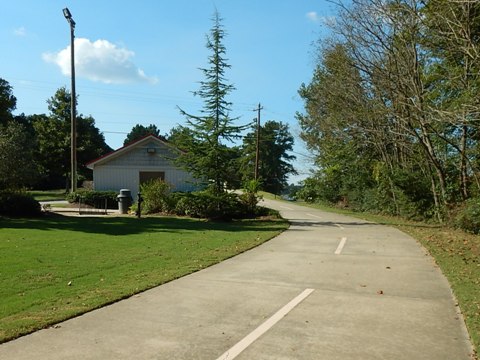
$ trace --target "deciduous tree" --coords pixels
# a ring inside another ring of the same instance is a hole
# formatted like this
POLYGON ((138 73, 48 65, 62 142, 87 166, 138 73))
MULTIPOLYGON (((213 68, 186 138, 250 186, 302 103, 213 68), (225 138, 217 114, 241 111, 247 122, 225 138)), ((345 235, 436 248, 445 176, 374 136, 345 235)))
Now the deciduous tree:
POLYGON ((0 125, 4 125, 13 118, 12 113, 16 108, 16 103, 17 99, 13 94, 13 89, 9 83, 5 79, 0 78, 0 125))
MULTIPOLYGON (((70 150, 71 118, 70 112, 71 96, 64 86, 57 90, 53 97, 47 100, 50 116, 40 115, 32 116, 32 121, 38 145, 36 153, 36 158, 43 176, 41 187, 58 187, 68 183, 68 178, 70 170, 70 150)), ((77 115, 77 156, 78 174, 80 179, 91 179, 91 170, 87 169, 85 164, 90 161, 112 150, 105 142, 104 136, 95 125, 95 121, 92 116, 77 115)))
POLYGON ((0 125, 0 190, 5 189, 20 189, 26 186, 32 185, 35 181, 37 170, 35 162, 33 160, 33 143, 24 126, 11 120, 7 125, 0 125))
MULTIPOLYGON (((290 134, 288 125, 281 122, 273 121, 267 121, 260 129, 259 156, 259 177, 261 188, 266 191, 278 194, 288 185, 288 175, 297 173, 292 164, 296 157, 288 152, 293 151, 294 137, 290 134)), ((255 164, 257 129, 246 135, 243 141, 243 146, 241 150, 242 155, 240 159, 244 182, 253 178, 255 164)))
POLYGON ((126 139, 124 141, 124 146, 134 141, 150 134, 157 136, 160 136, 160 132, 156 125, 152 124, 148 126, 144 126, 140 124, 136 124, 132 129, 127 135, 126 139))

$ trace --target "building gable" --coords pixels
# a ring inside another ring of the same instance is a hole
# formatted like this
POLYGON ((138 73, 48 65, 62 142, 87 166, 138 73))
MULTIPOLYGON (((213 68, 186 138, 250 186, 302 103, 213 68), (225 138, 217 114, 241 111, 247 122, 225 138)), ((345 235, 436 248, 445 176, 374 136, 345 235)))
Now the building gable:
POLYGON ((170 184, 173 191, 191 191, 196 188, 195 181, 191 174, 177 166, 174 161, 178 156, 180 151, 167 142, 153 135, 149 135, 87 164, 87 167, 93 170, 94 190, 111 190, 118 191, 121 189, 130 189, 135 199, 141 184, 149 179, 160 178, 170 184))
POLYGON ((137 161, 147 163, 151 165, 155 164, 157 162, 162 162, 170 161, 170 162, 178 156, 179 150, 165 141, 154 135, 148 135, 123 147, 101 157, 86 164, 88 168, 93 169, 101 165, 113 165, 128 162, 133 162, 137 161))
POLYGON ((162 143, 154 141, 149 141, 149 142, 141 144, 128 149, 128 151, 123 152, 120 156, 112 157, 96 166, 134 166, 143 167, 158 166, 162 167, 169 166, 174 166, 173 161, 178 155, 171 147, 169 147, 162 143))

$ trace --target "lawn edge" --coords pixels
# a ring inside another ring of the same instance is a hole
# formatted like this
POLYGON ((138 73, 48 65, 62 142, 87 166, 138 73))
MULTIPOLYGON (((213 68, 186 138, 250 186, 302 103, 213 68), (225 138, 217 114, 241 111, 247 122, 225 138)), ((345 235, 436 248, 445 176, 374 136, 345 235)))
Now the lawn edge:
MULTIPOLYGON (((285 224, 285 228, 272 236, 259 243, 244 249, 222 259, 217 262, 214 262, 203 267, 194 269, 191 271, 182 275, 178 276, 172 278, 152 286, 148 286, 146 287, 104 303, 84 311, 80 311, 75 313, 70 316, 66 316, 59 320, 50 321, 32 329, 33 330, 28 330, 16 336, 7 337, 3 339, 0 339, 0 345, 32 334, 36 332, 54 327, 66 321, 82 316, 91 312, 114 304, 138 295, 155 288, 161 286, 203 270, 207 269, 222 262, 235 257, 260 246, 277 237, 291 226, 290 222, 286 219, 280 217, 276 219, 250 219, 238 220, 241 221, 251 221, 274 222, 281 222, 285 224)), ((165 217, 163 216, 151 215, 148 217, 165 217)), ((188 217, 175 217, 178 218, 184 218, 189 219, 188 217)), ((54 214, 55 216, 59 214, 54 214)))

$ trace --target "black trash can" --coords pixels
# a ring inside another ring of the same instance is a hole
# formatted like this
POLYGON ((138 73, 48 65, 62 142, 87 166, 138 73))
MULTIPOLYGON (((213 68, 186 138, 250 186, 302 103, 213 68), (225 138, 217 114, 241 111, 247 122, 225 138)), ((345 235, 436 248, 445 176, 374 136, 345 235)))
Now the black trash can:
POLYGON ((119 213, 122 214, 127 214, 129 209, 132 204, 132 200, 131 191, 128 189, 121 189, 119 195, 117 195, 117 199, 119 206, 119 213))

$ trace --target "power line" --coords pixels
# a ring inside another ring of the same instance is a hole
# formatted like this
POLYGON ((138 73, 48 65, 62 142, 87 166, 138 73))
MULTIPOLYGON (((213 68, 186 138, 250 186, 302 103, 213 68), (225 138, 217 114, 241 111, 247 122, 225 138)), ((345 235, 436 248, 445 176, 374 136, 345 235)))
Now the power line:
MULTIPOLYGON (((82 83, 80 96, 91 96, 107 98, 122 99, 145 102, 170 101, 188 102, 194 104, 203 104, 202 100, 193 96, 177 96, 168 94, 152 92, 142 92, 111 88, 105 89, 97 86, 83 85, 82 83)), ((35 90, 48 90, 59 87, 59 83, 46 81, 20 79, 18 78, 10 78, 11 80, 17 82, 14 87, 35 90)), ((252 105, 251 103, 239 102, 235 102, 236 105, 240 105, 237 109, 240 111, 249 111, 252 105)))

